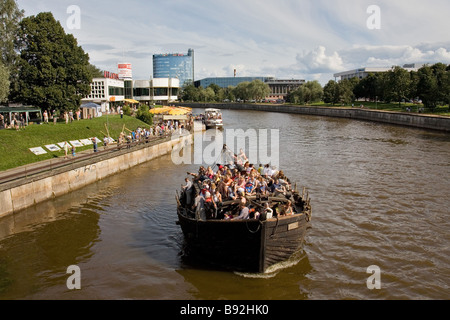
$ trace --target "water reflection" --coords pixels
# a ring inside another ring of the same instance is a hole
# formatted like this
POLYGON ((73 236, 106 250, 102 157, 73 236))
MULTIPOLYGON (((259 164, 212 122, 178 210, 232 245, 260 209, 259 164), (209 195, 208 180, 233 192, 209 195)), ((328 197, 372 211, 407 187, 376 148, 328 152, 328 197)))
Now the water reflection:
POLYGON ((297 256, 293 256, 291 260, 281 263, 264 274, 235 273, 215 270, 198 264, 194 267, 176 269, 176 272, 182 276, 187 283, 191 284, 194 289, 190 292, 196 300, 204 300, 304 300, 309 298, 309 283, 307 275, 312 269, 308 256, 305 252, 299 252, 297 256))
POLYGON ((175 190, 180 188, 187 171, 197 171, 197 165, 173 165, 170 156, 165 156, 111 177, 65 196, 47 202, 0 220, 0 299, 292 299, 448 299, 450 282, 448 244, 450 240, 450 225, 448 219, 450 176, 450 134, 343 119, 246 111, 224 111, 225 127, 243 129, 280 129, 280 166, 288 176, 300 186, 308 186, 313 208, 312 230, 308 230, 304 249, 293 263, 271 273, 260 275, 217 271, 187 260, 183 253, 183 238, 181 230, 177 224, 175 190), (366 289, 367 267, 374 264, 382 270, 382 290, 374 292, 366 289), (71 264, 79 265, 82 273, 82 291, 68 291, 66 269, 71 264))

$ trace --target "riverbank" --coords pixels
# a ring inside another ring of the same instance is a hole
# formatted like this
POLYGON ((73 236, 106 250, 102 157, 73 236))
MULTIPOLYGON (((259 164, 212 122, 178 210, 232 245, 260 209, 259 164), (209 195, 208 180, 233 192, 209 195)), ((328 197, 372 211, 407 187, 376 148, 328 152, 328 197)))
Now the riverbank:
MULTIPOLYGON (((96 137, 102 141, 105 136, 109 135, 116 140, 123 130, 126 134, 130 130, 149 128, 149 125, 133 117, 125 116, 122 118, 118 115, 108 115, 102 117, 70 122, 67 124, 63 122, 27 126, 19 130, 9 129, 4 129, 0 130, 0 164, 0 172, 6 170, 46 160, 56 160, 60 157, 64 157, 64 151, 57 144, 66 141, 74 141, 96 137), (46 153, 37 155, 31 152, 29 148, 35 148, 42 147, 46 153), (44 146, 57 145, 54 152, 44 146)), ((90 145, 82 145, 76 148, 76 153, 78 154, 83 151, 88 150, 92 152, 94 146, 90 145)), ((103 141, 98 145, 103 147, 103 141)))
POLYGON ((34 205, 71 192, 115 174, 129 169, 143 163, 169 153, 180 143, 184 143, 185 139, 192 139, 192 135, 185 136, 156 138, 152 140, 134 144, 129 149, 127 145, 120 148, 111 148, 93 155, 92 151, 83 152, 75 158, 68 159, 48 160, 34 164, 31 168, 24 172, 22 167, 9 170, 0 173, 0 180, 4 180, 0 186, 0 218, 20 211, 34 205))
POLYGON ((273 104, 215 103, 178 103, 181 105, 192 108, 213 108, 235 110, 249 110, 269 112, 289 113, 320 116, 344 118, 366 121, 371 121, 399 125, 419 128, 432 130, 436 130, 450 132, 450 117, 422 114, 400 112, 376 110, 367 109, 355 107, 331 107, 309 106, 301 106, 273 104))

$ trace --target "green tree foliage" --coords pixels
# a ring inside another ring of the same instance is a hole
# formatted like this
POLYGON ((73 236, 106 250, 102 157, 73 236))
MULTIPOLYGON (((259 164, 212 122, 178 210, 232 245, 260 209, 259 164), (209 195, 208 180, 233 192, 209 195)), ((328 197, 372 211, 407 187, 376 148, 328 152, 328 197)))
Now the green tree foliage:
POLYGON ((338 94, 338 85, 336 81, 332 80, 330 80, 324 87, 324 94, 323 98, 325 103, 330 103, 334 105, 338 100, 337 96, 338 94))
POLYGON ((434 110, 438 104, 449 104, 450 88, 450 67, 441 63, 438 63, 432 66, 426 65, 419 69, 417 73, 418 78, 416 91, 418 96, 423 102, 425 107, 434 110))
POLYGON ((21 53, 18 60, 19 76, 14 94, 14 100, 51 110, 55 109, 62 111, 79 109, 82 97, 89 94, 92 77, 89 61, 89 57, 77 43, 76 39, 70 34, 66 34, 60 23, 56 21, 51 13, 39 13, 38 15, 25 18, 21 21, 16 43, 21 53))
POLYGON ((7 101, 7 100, 9 93, 10 86, 9 75, 10 75, 8 69, 4 66, 2 62, 0 60, 0 103, 7 101))
POLYGON ((323 96, 324 98, 324 102, 333 104, 348 104, 355 100, 355 96, 354 96, 353 92, 356 86, 356 81, 352 80, 345 79, 338 82, 331 80, 325 85, 324 90, 323 96))
POLYGON ((309 104, 315 102, 321 101, 324 95, 324 90, 321 85, 317 80, 309 81, 288 94, 288 101, 292 103, 299 104, 309 104))
POLYGON ((385 98, 391 101, 395 101, 399 103, 399 106, 402 101, 406 100, 410 97, 411 87, 410 88, 411 83, 411 79, 410 75, 408 71, 400 67, 396 66, 392 70, 388 71, 387 75, 387 79, 388 87, 387 94, 385 98))
POLYGON ((153 123, 153 114, 149 112, 149 106, 145 105, 140 105, 137 111, 136 118, 150 125, 154 124, 153 123))
POLYGON ((269 86, 265 83, 260 80, 256 79, 248 84, 248 93, 250 97, 250 99, 258 101, 262 100, 269 95, 271 91, 269 86))
POLYGON ((237 99, 244 101, 255 100, 260 101, 270 94, 270 89, 267 84, 259 80, 255 80, 251 82, 243 82, 234 87, 222 88, 215 84, 211 84, 206 88, 198 87, 198 88, 193 85, 184 86, 180 96, 183 101, 204 102, 221 102, 225 100, 234 101, 237 99))
POLYGON ((126 106, 125 104, 122 108, 122 112, 123 110, 124 115, 128 116, 132 116, 132 112, 133 113, 131 108, 130 106, 126 104, 126 106))
POLYGON ((237 100, 238 99, 243 101, 247 101, 251 99, 250 90, 249 92, 250 82, 244 81, 246 82, 242 82, 237 85, 234 90, 234 94, 237 100))
POLYGON ((90 64, 87 67, 87 68, 92 78, 102 78, 104 75, 104 73, 98 68, 94 65, 90 64))
POLYGON ((193 84, 189 84, 189 85, 184 86, 181 91, 180 97, 182 101, 189 101, 198 102, 199 100, 199 90, 193 84))
POLYGON ((14 41, 18 32, 19 28, 19 24, 24 15, 24 11, 19 9, 15 0, 0 0, 0 59, 7 68, 12 68, 15 62, 17 55, 14 46, 14 41))

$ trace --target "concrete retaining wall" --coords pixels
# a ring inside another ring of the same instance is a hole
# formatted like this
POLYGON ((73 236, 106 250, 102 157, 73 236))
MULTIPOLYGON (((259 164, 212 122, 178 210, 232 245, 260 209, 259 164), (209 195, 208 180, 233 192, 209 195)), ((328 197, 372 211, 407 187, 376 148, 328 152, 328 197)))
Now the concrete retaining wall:
POLYGON ((359 120, 373 121, 406 126, 450 132, 450 117, 446 117, 408 113, 394 112, 354 108, 313 107, 303 106, 279 105, 241 104, 210 104, 184 103, 182 105, 193 108, 212 108, 238 110, 250 110, 270 112, 275 112, 299 114, 322 116, 347 118, 359 120))
POLYGON ((129 169, 135 166, 172 152, 174 146, 184 141, 183 139, 192 139, 192 134, 187 137, 176 139, 138 150, 92 164, 69 170, 65 172, 49 176, 45 178, 23 184, 0 192, 0 218, 27 208, 39 203, 68 193, 84 187, 90 184, 122 171, 129 169))

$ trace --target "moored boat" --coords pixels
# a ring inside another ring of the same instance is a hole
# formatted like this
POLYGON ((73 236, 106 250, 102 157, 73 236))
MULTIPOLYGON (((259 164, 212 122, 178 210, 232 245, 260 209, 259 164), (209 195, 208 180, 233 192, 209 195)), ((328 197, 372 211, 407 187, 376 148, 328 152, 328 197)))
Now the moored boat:
POLYGON ((221 110, 212 108, 209 108, 205 110, 205 118, 204 116, 206 129, 218 128, 222 128, 223 126, 223 122, 221 110))

